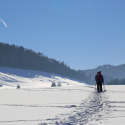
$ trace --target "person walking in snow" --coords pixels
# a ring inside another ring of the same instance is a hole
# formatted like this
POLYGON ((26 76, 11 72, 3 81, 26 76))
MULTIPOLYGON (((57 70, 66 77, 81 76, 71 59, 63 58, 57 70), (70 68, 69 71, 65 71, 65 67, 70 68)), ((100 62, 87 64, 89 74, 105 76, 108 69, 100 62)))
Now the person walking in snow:
POLYGON ((97 74, 95 78, 97 85, 97 90, 98 92, 102 92, 102 84, 104 81, 103 75, 101 75, 101 70, 99 73, 98 71, 98 76, 97 74))

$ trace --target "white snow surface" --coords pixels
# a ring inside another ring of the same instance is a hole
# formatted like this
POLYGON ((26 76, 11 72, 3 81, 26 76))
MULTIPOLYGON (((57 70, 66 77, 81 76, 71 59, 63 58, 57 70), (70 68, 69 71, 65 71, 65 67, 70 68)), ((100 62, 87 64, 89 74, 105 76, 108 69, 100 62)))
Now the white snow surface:
POLYGON ((114 86, 103 86, 103 90, 106 89, 106 92, 98 93, 96 91, 95 86, 90 86, 71 79, 62 77, 56 74, 37 71, 30 70, 16 69, 5 67, 0 67, 0 83, 3 85, 0 89, 0 125, 125 125, 125 86, 120 85, 114 86), (60 82, 62 86, 60 87, 51 87, 52 82, 56 83, 60 82), (20 85, 21 89, 17 89, 17 85, 20 85))

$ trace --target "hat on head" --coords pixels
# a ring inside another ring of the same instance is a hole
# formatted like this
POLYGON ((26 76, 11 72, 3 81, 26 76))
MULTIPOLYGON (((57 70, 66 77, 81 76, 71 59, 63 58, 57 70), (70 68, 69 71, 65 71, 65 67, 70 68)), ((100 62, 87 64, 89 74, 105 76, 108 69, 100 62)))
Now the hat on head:
POLYGON ((98 74, 101 75, 101 71, 99 71, 98 74))

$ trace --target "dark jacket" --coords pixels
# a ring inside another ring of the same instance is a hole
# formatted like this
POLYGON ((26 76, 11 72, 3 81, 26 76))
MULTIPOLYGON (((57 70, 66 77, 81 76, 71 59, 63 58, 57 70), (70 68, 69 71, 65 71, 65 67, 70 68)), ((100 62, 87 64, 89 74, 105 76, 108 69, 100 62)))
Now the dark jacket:
POLYGON ((98 82, 104 82, 104 80, 103 75, 96 75, 95 79, 97 83, 98 82), (101 79, 97 78, 100 77, 101 77, 101 79))

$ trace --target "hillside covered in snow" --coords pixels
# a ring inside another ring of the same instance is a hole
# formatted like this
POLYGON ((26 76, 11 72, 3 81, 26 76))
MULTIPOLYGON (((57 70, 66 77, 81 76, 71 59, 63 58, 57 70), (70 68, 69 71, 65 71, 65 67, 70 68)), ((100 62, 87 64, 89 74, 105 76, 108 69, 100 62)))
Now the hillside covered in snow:
POLYGON ((54 74, 50 73, 30 70, 14 69, 6 67, 0 67, 0 84, 3 85, 0 89, 0 124, 3 125, 43 125, 50 125, 48 124, 57 125, 113 125, 124 125, 125 121, 125 112, 124 114, 125 106, 125 101, 124 97, 125 93, 125 86, 103 86, 103 91, 105 88, 107 92, 97 93, 95 86, 91 86, 81 82, 54 74), (51 87, 52 82, 58 83, 59 81, 61 84, 61 86, 51 87), (20 85, 21 89, 17 89, 17 85, 20 85))
POLYGON ((44 72, 42 71, 26 70, 17 68, 1 67, 0 68, 0 84, 4 86, 1 88, 14 88, 12 87, 16 88, 18 84, 19 86, 20 84, 21 88, 27 88, 28 86, 33 88, 44 87, 51 87, 52 82, 55 82, 56 84, 60 83, 62 86, 79 85, 83 84, 84 83, 79 83, 79 82, 72 79, 71 79, 64 77, 61 76, 53 73, 44 72))

